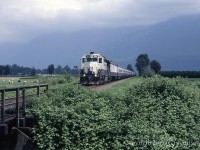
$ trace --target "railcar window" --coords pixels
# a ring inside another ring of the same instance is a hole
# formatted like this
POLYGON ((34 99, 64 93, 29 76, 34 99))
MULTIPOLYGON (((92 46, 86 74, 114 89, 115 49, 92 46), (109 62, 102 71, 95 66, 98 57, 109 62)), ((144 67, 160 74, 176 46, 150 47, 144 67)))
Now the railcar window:
POLYGON ((99 58, 99 63, 102 63, 102 58, 99 58))
POLYGON ((87 62, 97 62, 97 58, 87 58, 87 62))

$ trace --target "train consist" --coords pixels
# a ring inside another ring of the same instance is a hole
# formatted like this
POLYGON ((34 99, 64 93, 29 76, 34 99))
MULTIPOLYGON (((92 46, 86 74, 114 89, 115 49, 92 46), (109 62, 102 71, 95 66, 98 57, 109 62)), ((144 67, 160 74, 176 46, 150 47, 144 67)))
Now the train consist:
POLYGON ((90 54, 87 54, 81 57, 81 64, 80 79, 80 83, 83 84, 102 84, 109 81, 121 79, 126 78, 133 76, 133 72, 124 68, 120 67, 119 66, 114 64, 103 56, 99 54, 93 53, 95 52, 90 52, 90 54))

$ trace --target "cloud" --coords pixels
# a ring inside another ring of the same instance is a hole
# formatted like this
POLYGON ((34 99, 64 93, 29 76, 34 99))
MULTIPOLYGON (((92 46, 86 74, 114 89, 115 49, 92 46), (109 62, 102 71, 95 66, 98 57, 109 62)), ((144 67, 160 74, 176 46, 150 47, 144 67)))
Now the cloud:
POLYGON ((28 40, 36 36, 49 32, 64 32, 73 31, 90 28, 103 27, 114 27, 134 25, 145 25, 152 24, 164 21, 173 17, 184 15, 199 14, 200 12, 200 4, 199 0, 129 0, 61 0, 0 0, 0 32, 1 36, 0 38, 0 42, 11 41, 19 41, 28 40))

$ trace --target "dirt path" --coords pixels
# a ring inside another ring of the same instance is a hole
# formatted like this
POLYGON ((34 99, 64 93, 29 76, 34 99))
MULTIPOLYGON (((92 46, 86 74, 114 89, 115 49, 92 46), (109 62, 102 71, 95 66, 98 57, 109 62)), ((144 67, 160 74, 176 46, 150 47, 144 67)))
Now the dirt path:
POLYGON ((98 85, 88 86, 88 88, 93 90, 98 91, 105 90, 111 88, 116 85, 124 82, 125 81, 130 80, 130 78, 125 79, 121 80, 108 83, 107 83, 103 85, 98 85))

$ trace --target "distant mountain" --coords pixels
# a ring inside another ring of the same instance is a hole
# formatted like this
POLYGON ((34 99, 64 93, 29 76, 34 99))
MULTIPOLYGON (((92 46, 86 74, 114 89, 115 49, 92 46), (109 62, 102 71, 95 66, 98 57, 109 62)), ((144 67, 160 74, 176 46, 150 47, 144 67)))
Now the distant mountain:
POLYGON ((5 56, 0 59, 0 64, 11 64, 16 63, 20 65, 34 67, 45 68, 52 63, 56 65, 60 64, 64 66, 66 64, 72 67, 79 64, 80 57, 86 53, 92 51, 101 53, 109 59, 122 66, 127 66, 128 62, 134 65, 137 56, 142 53, 147 53, 150 59, 156 59, 162 64, 162 70, 200 70, 200 16, 185 16, 172 19, 165 22, 154 25, 141 27, 129 27, 110 29, 95 29, 66 33, 53 33, 46 35, 40 36, 28 43, 16 44, 8 44, 0 45, 1 56, 5 56))

